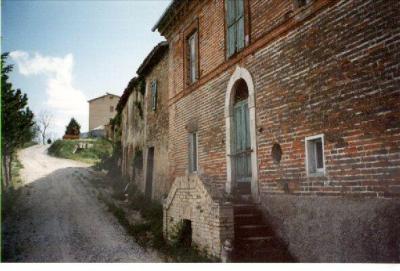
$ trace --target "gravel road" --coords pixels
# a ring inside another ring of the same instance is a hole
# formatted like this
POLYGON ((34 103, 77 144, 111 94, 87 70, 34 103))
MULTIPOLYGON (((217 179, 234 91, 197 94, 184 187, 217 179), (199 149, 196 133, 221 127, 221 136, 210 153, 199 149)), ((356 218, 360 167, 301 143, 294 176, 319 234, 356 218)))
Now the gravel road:
POLYGON ((5 217, 3 224, 3 246, 6 256, 2 261, 19 262, 161 262, 160 258, 153 252, 146 251, 134 242, 133 238, 127 235, 122 227, 112 215, 107 211, 105 206, 97 200, 96 196, 76 176, 90 176, 91 171, 86 164, 70 160, 49 157, 45 146, 33 146, 19 152, 19 158, 24 167, 20 172, 25 185, 15 205, 13 214, 5 217))

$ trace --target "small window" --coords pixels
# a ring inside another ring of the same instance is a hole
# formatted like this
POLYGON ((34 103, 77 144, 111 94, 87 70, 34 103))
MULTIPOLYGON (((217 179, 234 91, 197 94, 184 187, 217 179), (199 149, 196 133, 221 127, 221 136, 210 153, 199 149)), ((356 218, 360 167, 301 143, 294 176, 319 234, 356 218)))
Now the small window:
POLYGON ((111 113, 114 112, 114 107, 112 106, 110 106, 110 111, 111 113))
POLYGON ((226 29, 227 33, 226 32, 227 40, 227 58, 244 48, 245 40, 245 36, 244 13, 244 0, 226 0, 226 19, 227 25, 226 29))
POLYGON ((198 35, 197 31, 195 31, 188 37, 187 42, 187 59, 188 71, 187 69, 188 75, 188 82, 191 84, 197 81, 198 77, 198 46, 197 48, 198 40, 198 35))
POLYGON ((318 136, 308 137, 306 139, 306 162, 307 172, 309 175, 318 174, 316 175, 322 174, 322 176, 325 172, 325 168, 324 147, 324 139, 323 135, 316 135, 318 136))
POLYGON ((198 164, 198 142, 197 133, 190 133, 189 136, 189 171, 190 173, 197 172, 198 164))
POLYGON ((295 5, 298 7, 302 7, 307 5, 313 1, 311 0, 295 0, 295 5))
POLYGON ((157 103, 157 80, 153 80, 151 84, 151 95, 152 101, 151 99, 152 105, 152 110, 155 111, 156 111, 157 103))

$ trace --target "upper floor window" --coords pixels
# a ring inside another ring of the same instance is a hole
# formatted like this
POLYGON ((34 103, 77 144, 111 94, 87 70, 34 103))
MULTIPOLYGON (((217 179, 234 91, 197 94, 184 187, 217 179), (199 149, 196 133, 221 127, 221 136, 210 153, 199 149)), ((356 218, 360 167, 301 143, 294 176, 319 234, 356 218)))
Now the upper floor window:
POLYGON ((112 106, 110 106, 110 111, 111 113, 114 112, 114 107, 112 106))
POLYGON ((187 68, 188 76, 188 81, 190 84, 196 82, 198 78, 198 33, 199 32, 195 31, 187 37, 187 62, 188 70, 187 68))
POLYGON ((153 80, 151 83, 151 98, 152 110, 155 111, 157 106, 157 80, 153 80))
POLYGON ((227 56, 229 57, 244 48, 245 42, 245 32, 244 9, 244 0, 226 0, 226 9, 227 31, 227 56))

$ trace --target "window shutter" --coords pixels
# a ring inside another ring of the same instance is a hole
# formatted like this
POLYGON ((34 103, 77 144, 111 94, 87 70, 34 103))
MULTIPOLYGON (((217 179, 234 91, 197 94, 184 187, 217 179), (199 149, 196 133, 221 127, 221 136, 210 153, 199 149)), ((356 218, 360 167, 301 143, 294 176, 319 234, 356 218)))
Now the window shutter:
POLYGON ((238 51, 244 48, 244 19, 242 16, 237 23, 237 47, 238 51))
POLYGON ((236 17, 235 5, 235 1, 238 1, 236 0, 226 0, 226 4, 227 18, 227 22, 228 26, 234 24, 236 17))
POLYGON ((193 168, 192 166, 193 171, 197 171, 197 133, 193 133, 192 135, 193 139, 192 138, 193 144, 193 153, 192 151, 193 159, 193 168))
POLYGON ((189 172, 192 173, 193 171, 193 138, 192 134, 189 134, 189 138, 188 151, 188 160, 189 172))
POLYGON ((194 38, 195 46, 195 68, 194 66, 195 72, 195 80, 198 80, 199 78, 198 64, 199 58, 198 60, 199 53, 198 49, 199 51, 198 44, 199 44, 198 40, 199 36, 198 38, 198 33, 196 30, 195 35, 195 40, 194 38))
POLYGON ((244 46, 244 1, 242 0, 235 0, 236 2, 236 14, 237 34, 237 49, 239 50, 243 48, 244 46))
POLYGON ((228 57, 232 56, 235 52, 235 44, 236 28, 236 24, 234 24, 228 28, 227 39, 227 55, 228 57))
POLYGON ((236 20, 235 1, 237 0, 225 0, 226 4, 227 20, 227 56, 229 57, 234 54, 235 50, 236 30, 236 26, 235 22, 236 20))
POLYGON ((239 18, 243 17, 244 13, 244 1, 242 0, 235 0, 236 2, 236 15, 235 13, 236 17, 236 22, 239 18))
POLYGON ((156 110, 157 98, 157 81, 155 80, 153 80, 152 85, 152 110, 154 111, 156 110))

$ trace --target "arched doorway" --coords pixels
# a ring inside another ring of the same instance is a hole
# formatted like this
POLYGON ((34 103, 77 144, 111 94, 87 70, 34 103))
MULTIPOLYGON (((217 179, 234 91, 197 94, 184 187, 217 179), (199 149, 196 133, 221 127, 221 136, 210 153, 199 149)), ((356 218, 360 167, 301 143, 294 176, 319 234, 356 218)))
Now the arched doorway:
POLYGON ((251 194, 254 200, 258 201, 258 175, 256 147, 255 110, 254 87, 250 73, 244 68, 237 67, 228 84, 226 96, 225 112, 226 124, 227 176, 226 190, 229 194, 236 192, 246 194, 251 194))
POLYGON ((232 139, 231 154, 234 172, 234 178, 236 183, 234 192, 241 194, 251 194, 251 178, 252 174, 251 169, 251 146, 249 117, 248 96, 248 90, 246 82, 242 79, 240 79, 235 82, 233 96, 233 124, 231 133, 232 139))

